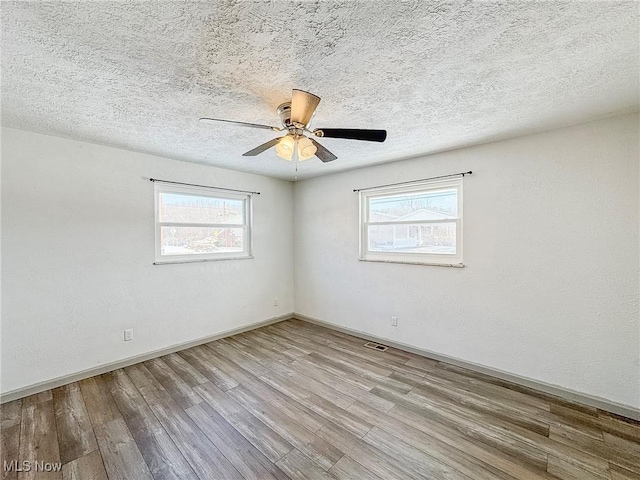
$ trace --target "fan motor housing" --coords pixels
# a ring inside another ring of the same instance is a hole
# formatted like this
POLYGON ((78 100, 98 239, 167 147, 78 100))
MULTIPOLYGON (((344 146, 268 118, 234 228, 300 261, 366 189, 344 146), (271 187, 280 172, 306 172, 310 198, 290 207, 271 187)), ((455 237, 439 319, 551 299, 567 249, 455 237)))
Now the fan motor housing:
POLYGON ((277 114, 279 115, 282 125, 286 128, 292 127, 291 118, 291 102, 286 102, 281 104, 277 108, 277 114))

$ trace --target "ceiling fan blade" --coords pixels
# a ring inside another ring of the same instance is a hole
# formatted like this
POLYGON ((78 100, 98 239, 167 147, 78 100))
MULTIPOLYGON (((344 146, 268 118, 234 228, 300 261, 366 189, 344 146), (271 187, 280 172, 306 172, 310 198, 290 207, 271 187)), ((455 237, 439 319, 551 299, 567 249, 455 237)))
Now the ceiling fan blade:
POLYGON ((284 137, 278 137, 267 142, 243 154, 242 156, 256 156, 274 146, 284 137))
POLYGON ((315 155, 323 162, 328 163, 338 158, 332 153, 316 141, 314 139, 310 138, 311 141, 317 149, 315 155))
POLYGON ((300 124, 306 127, 309 123, 321 99, 315 95, 312 94, 305 91, 294 89, 292 93, 291 110, 291 122, 300 124))
POLYGON ((386 130, 349 129, 330 129, 319 128, 314 130, 314 135, 317 131, 319 137, 348 139, 368 141, 379 142, 383 142, 386 140, 387 134, 386 130))
POLYGON ((255 128, 267 129, 277 131, 281 130, 279 128, 265 125, 251 123, 235 121, 227 120, 223 119, 207 118, 201 118, 198 120, 202 123, 212 123, 223 122, 238 125, 255 128))

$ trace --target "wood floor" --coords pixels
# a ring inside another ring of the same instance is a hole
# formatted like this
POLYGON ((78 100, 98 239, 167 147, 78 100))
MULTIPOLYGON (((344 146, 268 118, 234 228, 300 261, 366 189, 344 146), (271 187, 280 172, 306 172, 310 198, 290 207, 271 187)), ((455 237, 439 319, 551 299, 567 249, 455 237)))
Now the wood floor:
POLYGON ((640 479, 640 424, 592 408, 575 404, 476 373, 394 349, 382 353, 362 347, 364 340, 295 319, 192 348, 2 405, 2 459, 4 468, 12 461, 62 462, 61 472, 37 472, 3 468, 3 479, 55 478, 97 480, 194 479, 468 479, 640 479))

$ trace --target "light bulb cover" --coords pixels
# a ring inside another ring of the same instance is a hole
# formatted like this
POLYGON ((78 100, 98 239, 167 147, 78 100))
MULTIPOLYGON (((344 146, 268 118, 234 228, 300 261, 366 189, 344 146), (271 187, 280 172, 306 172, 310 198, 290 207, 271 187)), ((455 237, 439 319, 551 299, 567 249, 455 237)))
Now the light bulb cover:
POLYGON ((317 148, 310 139, 306 137, 303 137, 298 140, 298 146, 297 144, 298 152, 298 157, 300 161, 306 160, 314 156, 317 150, 317 148))
POLYGON ((290 135, 285 135, 276 145, 276 152, 279 157, 284 159, 291 162, 293 156, 295 144, 294 138, 290 135))

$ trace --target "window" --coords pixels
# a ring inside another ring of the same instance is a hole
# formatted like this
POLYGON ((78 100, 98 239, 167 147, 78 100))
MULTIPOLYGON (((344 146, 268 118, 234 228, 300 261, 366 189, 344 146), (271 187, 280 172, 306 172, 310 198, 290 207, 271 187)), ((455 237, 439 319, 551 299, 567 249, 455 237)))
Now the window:
POLYGON ((251 196, 247 194, 233 194, 209 188, 201 187, 167 185, 155 182, 154 186, 155 190, 156 263, 163 263, 244 258, 251 258, 251 196))
POLYGON ((360 260, 458 266, 462 266, 462 179, 407 184, 402 186, 372 189, 360 192, 361 227, 360 240, 360 260))

